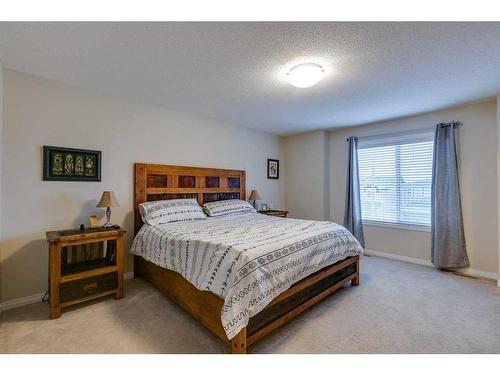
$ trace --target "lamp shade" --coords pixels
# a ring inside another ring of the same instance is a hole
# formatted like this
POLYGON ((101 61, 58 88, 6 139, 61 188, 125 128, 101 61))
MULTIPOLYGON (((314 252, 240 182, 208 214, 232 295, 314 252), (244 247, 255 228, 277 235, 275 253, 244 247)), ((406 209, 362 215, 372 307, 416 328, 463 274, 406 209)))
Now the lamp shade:
POLYGON ((104 191, 100 200, 96 207, 119 207, 119 204, 113 192, 114 191, 104 191))
POLYGON ((257 191, 258 190, 252 190, 250 195, 249 200, 254 200, 252 201, 259 200, 261 199, 257 191))

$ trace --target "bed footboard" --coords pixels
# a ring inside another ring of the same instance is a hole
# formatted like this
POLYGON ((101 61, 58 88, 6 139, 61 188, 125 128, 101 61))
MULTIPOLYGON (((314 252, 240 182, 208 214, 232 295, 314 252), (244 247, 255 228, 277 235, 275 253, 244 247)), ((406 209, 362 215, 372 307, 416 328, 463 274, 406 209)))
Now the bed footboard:
POLYGON ((359 256, 350 257, 325 268, 292 285, 289 289, 279 295, 262 311, 250 318, 248 326, 242 330, 231 341, 227 337, 221 323, 221 311, 224 301, 218 296, 210 292, 199 290, 177 273, 158 266, 138 256, 134 256, 134 263, 135 275, 144 278, 150 282, 164 294, 174 301, 227 344, 231 346, 232 354, 244 354, 249 346, 307 309, 324 299, 349 282, 354 286, 359 285, 359 256))

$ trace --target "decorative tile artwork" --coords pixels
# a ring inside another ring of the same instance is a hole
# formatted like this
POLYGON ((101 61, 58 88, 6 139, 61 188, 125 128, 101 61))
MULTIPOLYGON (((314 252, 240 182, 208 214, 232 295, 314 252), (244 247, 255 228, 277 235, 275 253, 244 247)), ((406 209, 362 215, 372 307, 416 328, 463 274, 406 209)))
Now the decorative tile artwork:
POLYGON ((99 151, 56 147, 50 146, 43 146, 43 181, 101 181, 101 152, 99 151))

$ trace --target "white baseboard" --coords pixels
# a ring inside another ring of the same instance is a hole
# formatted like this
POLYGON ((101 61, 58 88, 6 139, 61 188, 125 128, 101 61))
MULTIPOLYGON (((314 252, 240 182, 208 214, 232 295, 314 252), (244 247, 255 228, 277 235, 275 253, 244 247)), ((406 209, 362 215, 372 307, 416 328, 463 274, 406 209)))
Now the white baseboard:
MULTIPOLYGON (((364 249, 364 254, 377 256, 401 261, 435 268, 431 261, 419 258, 409 257, 391 253, 368 249, 364 249)), ((479 270, 470 268, 463 269, 457 270, 457 273, 461 273, 467 275, 484 278, 488 279, 497 280, 497 285, 500 286, 500 279, 496 273, 479 270)))
POLYGON ((482 278, 495 280, 500 281, 498 274, 491 272, 474 269, 470 268, 465 268, 467 269, 461 269, 456 271, 457 273, 461 273, 467 275, 469 275, 482 278))
POLYGON ((385 258, 397 260, 409 263, 421 265, 430 267, 434 267, 434 266, 431 261, 430 261, 423 259, 411 257, 404 256, 396 254, 385 252, 375 250, 365 249, 363 250, 364 254, 377 256, 385 258))
MULTIPOLYGON (((0 312, 9 310, 31 304, 41 302, 45 292, 40 293, 29 296, 19 298, 3 302, 0 305, 0 312)), ((134 272, 125 272, 124 275, 124 280, 134 279, 134 272)))
POLYGON ((41 302, 43 297, 46 293, 44 292, 33 295, 19 298, 3 302, 2 302, 1 306, 1 310, 4 311, 10 310, 19 307, 35 303, 41 302))

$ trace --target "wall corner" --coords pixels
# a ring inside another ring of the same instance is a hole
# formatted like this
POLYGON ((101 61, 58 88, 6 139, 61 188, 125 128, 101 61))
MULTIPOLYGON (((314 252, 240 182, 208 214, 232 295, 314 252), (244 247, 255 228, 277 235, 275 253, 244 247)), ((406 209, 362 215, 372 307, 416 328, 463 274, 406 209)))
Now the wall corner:
POLYGON ((500 190, 499 192, 500 184, 500 94, 498 94, 496 104, 496 145, 497 165, 497 169, 496 173, 497 179, 497 190, 496 188, 497 196, 497 245, 498 255, 497 278, 497 286, 500 287, 500 190))

